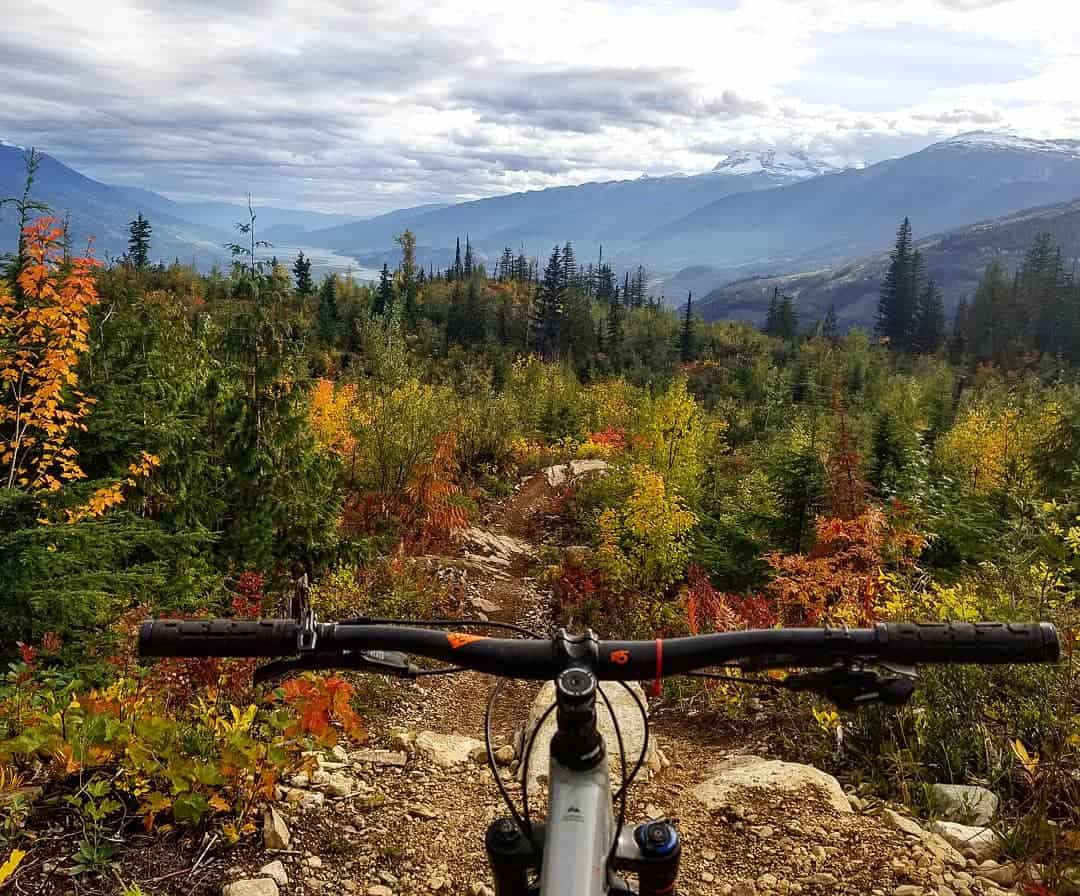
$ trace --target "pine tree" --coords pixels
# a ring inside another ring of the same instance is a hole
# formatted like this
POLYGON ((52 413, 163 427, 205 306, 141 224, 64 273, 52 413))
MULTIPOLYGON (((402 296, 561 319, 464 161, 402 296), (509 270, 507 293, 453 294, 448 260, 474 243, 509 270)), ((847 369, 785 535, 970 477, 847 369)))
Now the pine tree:
POLYGON ((778 286, 774 286, 774 290, 769 302, 765 323, 762 331, 767 335, 774 337, 778 335, 779 329, 778 321, 779 307, 779 291, 778 286))
POLYGON ((534 335, 532 342, 539 355, 545 360, 553 360, 561 355, 565 312, 565 286, 563 278, 560 248, 556 246, 553 250, 539 286, 532 322, 534 335))
POLYGON ((787 295, 781 295, 776 314, 776 336, 786 341, 794 341, 798 334, 798 317, 795 310, 792 297, 787 295))
POLYGON ((455 260, 452 268, 448 273, 448 280, 461 280, 463 276, 463 271, 461 250, 460 243, 460 237, 458 237, 456 243, 455 260))
POLYGON ((567 241, 563 248, 562 262, 564 283, 568 288, 576 286, 578 271, 574 251, 571 242, 567 241))
POLYGON ((955 311, 952 329, 949 338, 947 348, 950 360, 955 364, 961 364, 967 350, 965 331, 967 327, 968 305, 966 296, 961 296, 955 311))
POLYGON ((418 285, 415 255, 416 239, 410 230, 406 229, 400 236, 395 239, 403 251, 399 269, 400 273, 400 292, 404 300, 404 313, 406 321, 411 323, 415 320, 417 312, 418 285))
POLYGON ((381 316, 391 312, 394 302, 394 286, 392 277, 387 264, 385 262, 380 272, 379 284, 375 294, 374 311, 381 316))
POLYGON ((830 304, 825 316, 822 320, 820 331, 821 338, 829 342, 835 343, 839 335, 837 317, 834 304, 830 304))
POLYGON ((330 275, 324 279, 319 291, 319 299, 316 314, 316 326, 319 338, 324 344, 331 345, 336 342, 340 334, 340 319, 337 301, 337 275, 330 275))
POLYGON ((945 338, 945 312, 941 292, 932 276, 928 281, 925 289, 920 293, 910 343, 911 348, 918 353, 933 354, 941 348, 945 338))
POLYGON ((914 329, 916 314, 921 290, 923 261, 921 253, 913 247, 911 223, 906 217, 899 229, 895 245, 890 257, 890 263, 879 294, 878 318, 876 328, 878 335, 895 348, 904 349, 909 346, 914 329))
POLYGON ((466 340, 466 311, 462 292, 460 284, 455 284, 451 291, 447 313, 446 330, 446 338, 448 343, 464 344, 466 340))
POLYGON ((497 279, 502 282, 506 282, 514 279, 514 256, 509 246, 505 247, 496 271, 497 279))
POLYGON ((623 326, 624 312, 616 290, 609 298, 607 302, 606 337, 607 351, 610 358, 616 359, 623 343, 623 326))
POLYGON ((464 263, 462 271, 464 278, 468 279, 472 276, 474 268, 473 255, 471 248, 471 243, 467 234, 465 257, 464 255, 464 263))
POLYGON ((639 265, 632 286, 632 303, 633 307, 637 308, 644 307, 646 296, 645 288, 646 274, 644 267, 639 265))
POLYGON ((692 309, 692 292, 690 292, 687 299, 683 321, 679 339, 680 360, 685 364, 696 360, 697 350, 692 309))
POLYGON ((293 273, 295 280, 297 293, 304 299, 314 291, 314 287, 311 275, 311 260, 304 255, 302 249, 298 254, 293 266, 293 273))
POLYGON ((143 270, 148 266, 152 231, 152 227, 149 221, 139 212, 136 219, 130 222, 129 231, 128 256, 133 266, 138 270, 143 270))

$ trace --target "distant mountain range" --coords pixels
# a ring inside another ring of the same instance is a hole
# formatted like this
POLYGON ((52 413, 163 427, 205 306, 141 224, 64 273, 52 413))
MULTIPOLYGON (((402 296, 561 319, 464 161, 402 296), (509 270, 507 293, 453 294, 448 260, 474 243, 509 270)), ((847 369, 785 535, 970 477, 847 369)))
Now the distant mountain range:
MULTIPOLYGON (((228 255, 222 244, 235 240, 234 223, 247 220, 247 206, 218 202, 176 202, 149 190, 103 184, 81 174, 48 155, 42 154, 32 196, 47 202, 59 218, 69 213, 74 245, 81 246, 92 236, 98 257, 118 257, 128 248, 128 224, 140 211, 151 220, 154 229, 152 246, 154 259, 193 261, 203 268, 227 261, 228 255)), ((260 239, 301 242, 308 231, 352 221, 355 217, 269 207, 256 208, 260 239)), ((0 142, 0 198, 21 195, 25 178, 25 149, 0 142)), ((6 205, 0 215, 0 253, 11 251, 17 244, 14 210, 6 205)))
MULTIPOLYGON (((712 171, 551 188, 447 205, 419 206, 363 220, 291 209, 258 208, 259 236, 275 243, 284 258, 301 246, 321 252, 316 271, 359 264, 369 272, 399 255, 393 239, 408 227, 417 235, 419 262, 443 267, 452 260, 456 239, 470 239, 477 257, 491 265, 506 246, 544 260, 554 245, 573 241, 580 264, 596 259, 601 251, 620 273, 641 263, 651 272, 653 290, 678 303, 690 289, 699 297, 727 283, 751 277, 785 275, 828 268, 888 249, 900 220, 909 215, 917 233, 942 233, 1037 206, 1066 202, 1080 198, 1080 140, 1043 141, 978 131, 937 143, 911 155, 862 168, 841 169, 803 153, 765 149, 734 152, 721 159, 712 171)), ((128 223, 141 209, 154 223, 154 257, 193 260, 203 269, 226 258, 222 245, 235 237, 231 225, 247 216, 243 205, 216 202, 182 203, 146 190, 103 185, 45 156, 34 192, 62 214, 69 210, 77 243, 94 233, 99 251, 116 256, 126 249, 128 223)), ((23 152, 0 144, 0 196, 16 195, 22 187, 23 152)), ((0 252, 15 245, 10 212, 0 218, 0 252)))
MULTIPOLYGON (((927 270, 943 289, 950 315, 962 295, 972 295, 990 259, 998 258, 1014 271, 1037 236, 1049 232, 1061 246, 1066 268, 1080 262, 1080 200, 1022 211, 991 221, 976 223, 916 242, 925 257, 927 270)), ((809 323, 824 315, 830 306, 834 306, 840 326, 871 325, 875 318, 880 285, 890 260, 887 250, 848 263, 809 272, 746 279, 721 286, 704 297, 697 310, 706 320, 737 319, 761 322, 774 289, 793 297, 802 322, 809 323)))

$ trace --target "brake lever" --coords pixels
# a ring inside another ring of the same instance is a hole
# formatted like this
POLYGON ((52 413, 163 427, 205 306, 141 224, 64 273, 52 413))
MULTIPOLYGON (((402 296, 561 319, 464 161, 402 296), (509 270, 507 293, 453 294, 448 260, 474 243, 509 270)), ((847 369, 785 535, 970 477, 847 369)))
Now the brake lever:
POLYGON ((901 674, 889 677, 872 670, 841 666, 825 670, 817 670, 793 675, 783 680, 782 687, 796 691, 811 691, 831 701, 840 709, 851 710, 868 703, 876 702, 892 706, 904 705, 913 695, 915 687, 915 671, 906 667, 901 674))
POLYGON ((405 679, 415 679, 422 670, 409 661, 406 654, 396 651, 368 650, 341 650, 309 653, 296 658, 271 662, 256 669, 253 677, 254 683, 261 683, 298 672, 331 669, 345 669, 375 672, 405 679))

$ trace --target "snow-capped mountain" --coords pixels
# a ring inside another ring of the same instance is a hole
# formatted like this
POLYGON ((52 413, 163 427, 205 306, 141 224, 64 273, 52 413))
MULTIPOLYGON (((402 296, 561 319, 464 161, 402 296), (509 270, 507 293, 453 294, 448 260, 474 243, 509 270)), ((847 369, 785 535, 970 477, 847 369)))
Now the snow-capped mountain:
POLYGON ((1004 151, 1048 153, 1080 158, 1080 140, 1070 139, 1038 140, 1004 132, 974 131, 955 136, 936 145, 940 146, 961 148, 996 149, 1004 151))
POLYGON ((804 179, 838 171, 837 167, 821 160, 816 159, 801 151, 787 152, 770 149, 749 151, 740 151, 729 154, 715 165, 712 173, 734 175, 748 175, 763 173, 779 177, 795 179, 804 179))

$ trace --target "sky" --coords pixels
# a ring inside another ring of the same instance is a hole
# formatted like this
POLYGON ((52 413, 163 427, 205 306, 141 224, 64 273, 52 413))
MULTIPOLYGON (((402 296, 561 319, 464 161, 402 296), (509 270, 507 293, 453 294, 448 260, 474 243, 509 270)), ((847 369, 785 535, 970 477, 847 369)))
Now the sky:
POLYGON ((431 202, 451 202, 558 185, 708 170, 728 152, 759 147, 804 151, 835 164, 870 163, 914 151, 942 138, 970 130, 1008 131, 1034 137, 1080 137, 1080 7, 1063 0, 741 0, 638 2, 623 0, 551 0, 545 3, 385 0, 19 0, 5 10, 0 49, 0 141, 36 146, 99 181, 154 189, 175 199, 238 199, 249 191, 257 203, 365 215, 431 202))

